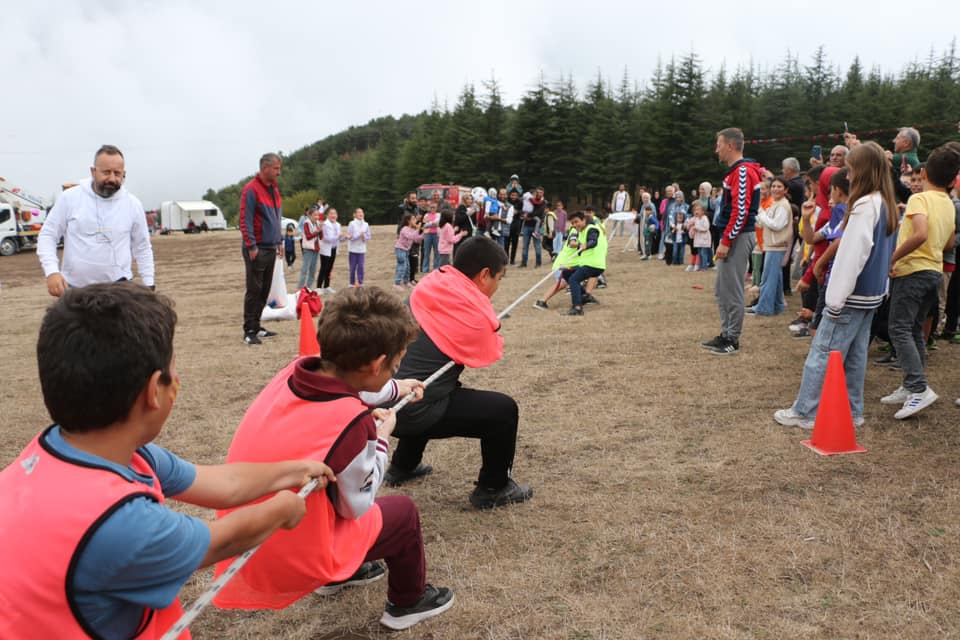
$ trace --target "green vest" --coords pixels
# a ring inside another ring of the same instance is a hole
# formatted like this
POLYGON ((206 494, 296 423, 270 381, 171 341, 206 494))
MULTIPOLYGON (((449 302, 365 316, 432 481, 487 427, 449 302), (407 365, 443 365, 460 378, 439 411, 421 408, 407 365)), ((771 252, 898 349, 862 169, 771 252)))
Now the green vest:
MULTIPOLYGON (((555 259, 552 266, 553 270, 561 268, 569 268, 579 266, 580 262, 580 258, 577 254, 578 248, 569 246, 569 238, 565 241, 562 249, 555 259)), ((570 232, 575 231, 571 227, 570 232)))
POLYGON ((605 270, 608 244, 605 232, 601 225, 596 222, 586 226, 579 233, 578 240, 581 247, 586 245, 588 231, 592 228, 596 228, 599 232, 597 240, 597 245, 593 248, 583 252, 580 256, 579 265, 593 267, 601 270, 605 270))

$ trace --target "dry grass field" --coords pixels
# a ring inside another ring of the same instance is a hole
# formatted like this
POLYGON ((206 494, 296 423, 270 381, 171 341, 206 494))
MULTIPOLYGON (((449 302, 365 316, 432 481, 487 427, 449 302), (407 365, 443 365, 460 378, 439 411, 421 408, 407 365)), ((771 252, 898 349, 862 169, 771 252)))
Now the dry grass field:
MULTIPOLYGON (((713 357, 697 344, 718 332, 712 273, 693 274, 621 251, 619 238, 610 249, 609 288, 596 293, 601 302, 580 319, 534 310, 530 297, 504 321, 505 357, 494 366, 464 374, 465 384, 513 393, 521 406, 520 431, 514 475, 536 489, 531 503, 479 513, 466 502, 480 461, 476 441, 434 441, 425 456, 435 474, 403 489, 420 505, 430 582, 455 589, 457 601, 452 611, 403 633, 389 634, 377 624, 385 596, 385 581, 326 599, 312 595, 283 611, 237 612, 208 609, 193 626, 195 638, 396 639, 598 639, 960 638, 960 431, 960 411, 951 401, 960 393, 959 346, 944 344, 931 356, 930 379, 942 400, 915 418, 899 422, 876 400, 899 385, 898 373, 871 364, 868 374, 866 424, 857 435, 868 454, 823 458, 798 444, 808 433, 774 425, 771 413, 792 403, 809 341, 791 340, 785 328, 799 299, 789 298, 791 314, 769 319, 747 317, 738 357, 713 357)), ((236 425, 264 384, 297 353, 298 325, 292 321, 273 326, 281 335, 255 348, 241 344, 242 265, 238 232, 155 238, 158 288, 175 299, 179 316, 176 347, 182 392, 159 443, 200 464, 222 462, 236 425)), ((35 360, 36 334, 48 297, 35 254, 0 258, 3 394, 0 463, 5 466, 48 420, 39 391, 35 360)), ((368 257, 368 284, 390 286, 393 274, 392 228, 378 227, 368 257)), ((501 310, 547 272, 510 267, 493 304, 501 310)), ((211 579, 204 570, 187 585, 182 598, 189 603, 211 579)), ((346 285, 346 255, 336 262, 334 288, 346 285)))

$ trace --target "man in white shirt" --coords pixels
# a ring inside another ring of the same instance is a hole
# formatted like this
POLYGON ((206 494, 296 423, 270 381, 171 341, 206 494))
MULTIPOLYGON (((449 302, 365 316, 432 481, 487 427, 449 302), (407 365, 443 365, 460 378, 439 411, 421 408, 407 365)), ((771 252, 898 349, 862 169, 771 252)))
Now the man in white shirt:
MULTIPOLYGON (((631 209, 631 200, 630 195, 625 188, 625 184, 621 183, 618 187, 617 191, 612 195, 610 203, 610 209, 611 213, 618 213, 629 212, 631 209)), ((614 233, 611 235, 622 236, 624 233, 624 220, 616 220, 614 226, 614 233)))
POLYGON ((46 217, 38 237, 37 253, 44 271, 49 294, 57 298, 69 287, 81 287, 91 284, 133 279, 131 255, 136 259, 139 274, 144 286, 154 288, 154 260, 144 209, 140 201, 123 187, 125 169, 123 153, 114 145, 104 145, 96 152, 90 180, 64 191, 46 217), (62 237, 64 246, 62 268, 57 258, 57 245, 62 237))

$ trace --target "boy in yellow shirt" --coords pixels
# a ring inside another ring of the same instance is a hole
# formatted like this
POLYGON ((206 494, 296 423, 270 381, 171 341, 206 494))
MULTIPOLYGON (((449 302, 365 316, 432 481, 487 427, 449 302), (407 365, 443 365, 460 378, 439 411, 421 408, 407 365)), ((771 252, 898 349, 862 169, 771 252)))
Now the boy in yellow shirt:
POLYGON ((889 329, 890 338, 898 355, 903 374, 903 383, 897 390, 881 399, 883 404, 902 404, 894 416, 898 420, 917 413, 937 400, 938 396, 927 383, 925 375, 925 345, 923 324, 931 308, 937 305, 942 272, 943 250, 954 247, 955 211, 949 195, 960 167, 960 143, 951 142, 934 149, 921 172, 925 191, 912 195, 908 201, 900 228, 896 247, 891 262, 889 329))

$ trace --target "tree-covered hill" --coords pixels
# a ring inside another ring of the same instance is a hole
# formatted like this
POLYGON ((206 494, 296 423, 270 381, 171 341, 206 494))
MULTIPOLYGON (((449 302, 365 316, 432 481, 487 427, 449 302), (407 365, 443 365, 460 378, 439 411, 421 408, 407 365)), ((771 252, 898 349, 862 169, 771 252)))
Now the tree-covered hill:
MULTIPOLYGON (((960 117, 960 64, 953 43, 945 53, 909 63, 898 74, 866 67, 856 58, 846 71, 834 68, 822 46, 805 65, 790 53, 773 69, 746 68, 707 70, 694 52, 660 65, 642 86, 625 74, 615 87, 600 75, 579 92, 573 78, 541 79, 514 105, 504 105, 497 81, 465 86, 452 110, 437 105, 417 115, 377 118, 361 126, 354 126, 286 155, 280 183, 286 216, 295 218, 319 196, 345 213, 362 206, 372 222, 385 222, 407 191, 428 182, 491 186, 504 184, 511 173, 518 173, 524 186, 544 185, 549 196, 577 202, 600 201, 620 182, 656 188, 676 180, 688 191, 704 179, 717 182, 721 171, 714 154, 715 133, 726 126, 739 126, 752 141, 744 152, 778 173, 781 159, 792 154, 805 164, 813 144, 832 145, 846 122, 850 130, 888 146, 898 126, 916 126, 922 133, 921 157, 946 140, 958 139, 957 122, 960 117)), ((219 204, 232 224, 236 223, 240 189, 249 178, 203 196, 219 204)))

